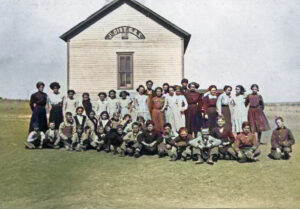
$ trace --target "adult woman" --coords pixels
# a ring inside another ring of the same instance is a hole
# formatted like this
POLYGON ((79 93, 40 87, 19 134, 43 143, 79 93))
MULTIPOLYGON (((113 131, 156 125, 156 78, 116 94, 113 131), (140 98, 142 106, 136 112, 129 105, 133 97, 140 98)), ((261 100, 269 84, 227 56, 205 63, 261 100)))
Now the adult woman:
MULTIPOLYGON (((176 123, 181 124, 178 126, 182 127, 185 127, 186 121, 185 116, 185 112, 188 108, 188 104, 186 98, 183 94, 180 86, 177 85, 176 87, 175 85, 176 95, 178 98, 178 108, 180 112, 180 118, 178 118, 178 122, 176 123)), ((178 132, 179 130, 178 128, 178 130, 176 129, 178 132)))
POLYGON ((148 96, 144 94, 145 90, 145 87, 142 85, 141 85, 135 90, 139 93, 134 97, 133 102, 133 106, 135 110, 135 117, 139 116, 143 116, 144 120, 149 120, 151 119, 148 106, 148 96))
POLYGON ((154 130, 157 132, 161 133, 163 130, 163 128, 165 121, 164 109, 163 108, 165 103, 165 99, 162 95, 163 90, 161 87, 157 87, 155 90, 155 95, 151 100, 151 113, 152 119, 154 123, 154 130))
POLYGON ((232 131, 236 134, 240 134, 238 133, 242 132, 242 124, 247 121, 248 121, 247 116, 247 108, 245 105, 245 101, 246 99, 245 94, 245 90, 243 86, 239 85, 237 85, 235 89, 236 93, 232 98, 231 103, 230 101, 231 111, 232 127, 232 131))
POLYGON ((54 122, 55 124, 55 129, 58 129, 62 121, 63 123, 63 116, 62 105, 64 97, 62 95, 59 91, 60 87, 59 83, 55 82, 54 82, 50 84, 50 88, 54 91, 48 94, 48 103, 50 112, 49 121, 50 122, 54 122))
POLYGON ((214 85, 210 85, 212 86, 209 86, 208 92, 205 97, 204 95, 203 101, 203 105, 205 113, 206 125, 210 130, 211 132, 216 126, 217 128, 217 119, 218 115, 216 107, 217 99, 217 87, 214 85))
POLYGON ((185 110, 186 122, 186 127, 188 131, 189 135, 190 134, 194 133, 195 138, 196 137, 198 132, 201 130, 202 124, 202 114, 203 110, 202 103, 202 95, 198 92, 195 90, 199 88, 199 84, 193 82, 188 85, 189 90, 185 93, 186 101, 187 99, 188 107, 186 111, 185 110))
POLYGON ((230 104, 231 100, 231 95, 232 87, 228 85, 225 85, 223 89, 224 92, 218 97, 216 105, 217 107, 217 111, 219 116, 223 116, 225 119, 225 126, 228 128, 232 129, 231 116, 231 108, 230 104))
POLYGON ((256 83, 251 86, 252 93, 248 95, 246 99, 245 104, 247 107, 249 104, 248 119, 249 123, 250 121, 251 131, 257 134, 258 141, 260 142, 261 136, 263 131, 271 130, 267 119, 263 111, 264 109, 264 104, 262 96, 259 93, 258 95, 259 87, 256 83))
POLYGON ((47 94, 43 92, 45 84, 42 82, 38 82, 36 85, 38 92, 35 93, 31 95, 30 102, 30 107, 32 111, 32 115, 30 123, 29 132, 33 131, 33 124, 37 124, 35 125, 38 126, 40 131, 46 132, 47 128, 48 130, 47 123, 46 109, 45 107, 47 103, 47 94))

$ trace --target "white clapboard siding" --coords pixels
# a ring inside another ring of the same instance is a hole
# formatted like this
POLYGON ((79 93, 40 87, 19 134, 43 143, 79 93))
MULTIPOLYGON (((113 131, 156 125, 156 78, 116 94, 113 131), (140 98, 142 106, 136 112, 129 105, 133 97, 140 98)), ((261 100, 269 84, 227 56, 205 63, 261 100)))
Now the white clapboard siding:
POLYGON ((155 86, 160 86, 165 82, 172 84, 178 84, 182 78, 183 72, 183 39, 126 4, 124 4, 117 9, 113 11, 71 39, 69 43, 69 89, 73 89, 80 94, 83 92, 89 92, 94 96, 100 91, 108 91, 111 89, 117 89, 117 52, 133 52, 133 73, 134 89, 140 84, 145 84, 145 80, 153 80, 155 86), (121 26, 130 26, 136 28, 145 35, 145 39, 141 40, 129 33, 129 40, 122 40, 120 35, 115 36, 110 40, 105 40, 105 37, 111 30, 121 26))

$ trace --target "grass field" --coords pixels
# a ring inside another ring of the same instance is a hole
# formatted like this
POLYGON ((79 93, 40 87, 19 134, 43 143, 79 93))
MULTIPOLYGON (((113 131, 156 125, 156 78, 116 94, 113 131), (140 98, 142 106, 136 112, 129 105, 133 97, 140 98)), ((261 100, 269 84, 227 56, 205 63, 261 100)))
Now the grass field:
MULTIPOLYGON (((268 145, 261 146, 262 154, 259 162, 255 163, 240 164, 234 161, 219 161, 215 166, 205 165, 195 165, 192 161, 186 162, 170 162, 168 158, 159 159, 155 156, 149 156, 136 159, 127 157, 122 158, 101 152, 90 151, 82 153, 53 150, 24 150, 24 143, 26 138, 30 116, 30 110, 27 102, 0 100, 0 208, 23 209, 31 208, 40 209, 68 208, 73 209, 112 208, 246 208, 300 208, 300 167, 299 142, 300 130, 299 126, 300 112, 292 109, 267 107, 266 112, 273 129, 275 116, 282 115, 286 120, 286 124, 294 133, 296 141, 290 161, 273 161, 267 157, 270 147, 270 132, 263 133, 263 141, 268 142, 268 145)), ((299 106, 293 108, 299 110, 299 106)))

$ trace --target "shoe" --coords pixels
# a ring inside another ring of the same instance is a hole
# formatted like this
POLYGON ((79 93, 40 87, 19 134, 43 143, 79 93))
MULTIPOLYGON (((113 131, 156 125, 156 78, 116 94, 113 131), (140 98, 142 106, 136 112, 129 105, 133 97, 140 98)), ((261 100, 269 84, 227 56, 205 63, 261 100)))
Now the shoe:
POLYGON ((202 158, 200 158, 194 163, 197 164, 203 164, 204 162, 202 158))
POLYGON ((35 147, 32 143, 28 142, 26 143, 25 144, 25 148, 28 149, 35 149, 35 147))
POLYGON ((206 162, 208 163, 206 164, 214 165, 214 161, 213 163, 212 159, 208 159, 206 162))
POLYGON ((177 157, 176 156, 172 156, 170 160, 171 161, 176 161, 177 159, 177 157))
POLYGON ((134 154, 135 159, 136 158, 140 157, 140 153, 136 152, 134 154))

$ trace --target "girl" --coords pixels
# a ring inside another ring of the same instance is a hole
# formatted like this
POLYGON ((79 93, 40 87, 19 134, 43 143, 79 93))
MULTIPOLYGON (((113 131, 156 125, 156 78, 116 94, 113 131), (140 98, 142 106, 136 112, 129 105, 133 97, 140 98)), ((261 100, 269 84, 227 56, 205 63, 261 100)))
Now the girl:
POLYGON ((246 96, 245 95, 245 90, 243 86, 239 85, 237 85, 235 89, 236 93, 232 98, 231 102, 230 103, 231 109, 232 129, 232 131, 236 134, 240 134, 238 133, 242 132, 242 124, 248 120, 247 117, 247 108, 245 105, 246 96))
MULTIPOLYGON (((186 121, 185 116, 185 112, 188 108, 188 104, 186 98, 183 94, 181 90, 181 87, 179 86, 177 86, 175 87, 176 91, 176 95, 178 98, 178 105, 180 106, 178 106, 180 113, 180 118, 178 118, 178 123, 180 127, 185 127, 186 121)), ((179 130, 178 128, 177 132, 179 130)))
POLYGON ((151 113, 152 119, 154 123, 154 129, 155 131, 160 133, 163 131, 163 127, 165 123, 164 108, 165 103, 165 99, 162 95, 163 90, 161 87, 157 87, 155 90, 155 95, 151 100, 151 113))
POLYGON ((47 94, 43 92, 45 84, 42 82, 38 82, 36 85, 38 92, 35 93, 31 95, 30 102, 30 107, 32 111, 32 115, 30 123, 29 132, 33 131, 33 124, 37 124, 35 125, 38 126, 40 131, 45 132, 46 132, 48 128, 47 124, 47 120, 46 109, 45 107, 47 103, 47 94))
POLYGON ((164 83, 163 86, 163 94, 164 96, 168 94, 169 92, 169 86, 171 86, 167 83, 164 83))
POLYGON ((79 101, 78 100, 74 98, 75 92, 74 90, 68 90, 67 93, 67 97, 64 98, 63 103, 63 113, 64 115, 68 112, 72 113, 72 115, 75 115, 76 111, 76 109, 79 105, 79 101))
POLYGON ((148 105, 148 96, 144 94, 145 90, 145 87, 142 85, 141 85, 135 90, 139 93, 134 97, 133 103, 133 107, 134 105, 136 117, 141 116, 146 120, 149 120, 151 118, 150 115, 148 105))
POLYGON ((103 111, 107 111, 107 102, 106 98, 107 96, 105 92, 101 92, 98 94, 99 100, 96 102, 95 107, 96 117, 98 117, 98 119, 103 111))
POLYGON ((82 94, 82 105, 84 109, 85 113, 85 115, 87 115, 88 116, 92 110, 92 104, 90 100, 90 96, 89 93, 86 92, 82 94))
POLYGON ((63 113, 62 109, 63 97, 59 91, 60 87, 59 83, 55 82, 54 82, 50 84, 50 88, 54 91, 48 95, 48 103, 50 114, 49 118, 49 122, 53 122, 55 123, 55 127, 56 131, 59 127, 59 126, 63 120, 63 113))
POLYGON ((211 132, 216 126, 217 128, 217 119, 218 115, 216 107, 217 99, 217 88, 215 85, 211 85, 208 90, 208 92, 205 97, 204 95, 203 101, 203 105, 205 113, 205 119, 207 120, 206 125, 210 130, 211 132))
POLYGON ((109 98, 107 100, 107 110, 109 114, 110 117, 113 117, 113 114, 117 112, 118 112, 118 100, 116 98, 116 91, 114 90, 110 90, 109 93, 109 98))
POLYGON ((138 121, 136 122, 140 125, 139 126, 140 131, 144 131, 145 129, 145 120, 142 116, 138 116, 136 121, 138 121))
POLYGON ((92 110, 88 116, 88 119, 87 124, 91 129, 91 130, 96 132, 98 128, 97 129, 98 125, 98 118, 97 120, 95 111, 92 110))
POLYGON ((99 123, 100 126, 105 127, 107 126, 105 125, 109 125, 110 127, 111 123, 108 112, 107 111, 103 111, 100 116, 99 123))
POLYGON ((231 106, 229 105, 231 101, 231 95, 232 87, 227 85, 226 84, 223 89, 224 92, 218 97, 216 107, 217 105, 217 111, 219 116, 223 116, 225 119, 225 126, 228 128, 232 129, 231 118, 231 106))
POLYGON ((264 109, 264 104, 262 96, 259 93, 258 95, 259 87, 257 84, 252 84, 254 85, 251 85, 252 94, 249 94, 246 99, 245 103, 246 107, 249 105, 248 118, 249 123, 250 121, 251 130, 252 132, 257 134, 258 141, 260 142, 262 133, 264 131, 270 130, 270 127, 267 119, 263 111, 264 109))
POLYGON ((130 112, 131 108, 132 100, 129 98, 128 97, 130 94, 126 91, 121 91, 119 95, 120 97, 118 102, 119 106, 119 110, 122 117, 123 116, 127 114, 130 114, 131 110, 130 112))

